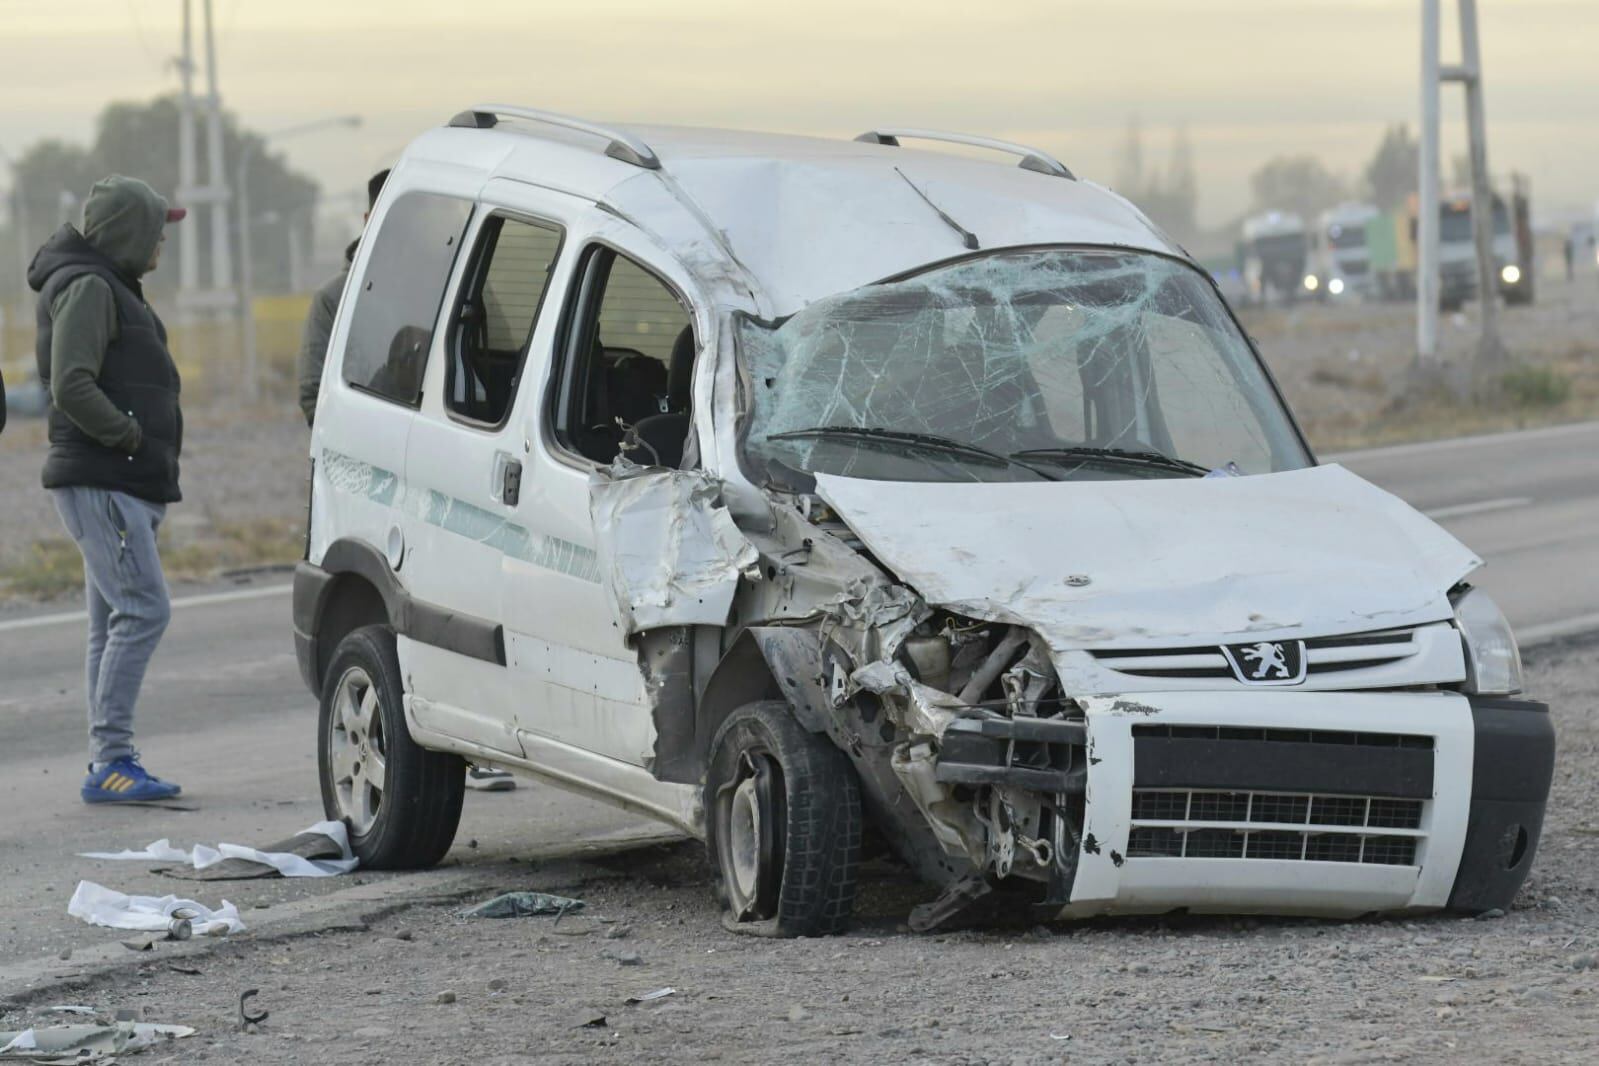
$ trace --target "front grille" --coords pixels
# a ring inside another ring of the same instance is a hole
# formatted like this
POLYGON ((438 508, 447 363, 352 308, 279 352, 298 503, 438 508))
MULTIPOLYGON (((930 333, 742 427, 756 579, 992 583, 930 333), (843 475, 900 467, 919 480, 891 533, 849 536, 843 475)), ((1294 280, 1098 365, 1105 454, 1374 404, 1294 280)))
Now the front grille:
POLYGON ((1436 744, 1432 736, 1389 733, 1223 726, 1198 726, 1151 724, 1140 724, 1133 727, 1132 732, 1135 737, 1175 738, 1209 740, 1238 740, 1274 743, 1308 743, 1431 750, 1436 744))
MULTIPOLYGON (((1306 678, 1383 666, 1414 655, 1418 652, 1413 628, 1402 628, 1371 632, 1305 639, 1306 678)), ((1221 648, 1216 646, 1186 647, 1131 650, 1106 649, 1091 652, 1102 666, 1132 676, 1167 679, 1236 679, 1221 648)))
POLYGON ((1423 800, 1275 792, 1184 789, 1135 789, 1132 795, 1132 822, 1128 858, 1206 858, 1261 859, 1388 865, 1414 865, 1421 832, 1423 800))

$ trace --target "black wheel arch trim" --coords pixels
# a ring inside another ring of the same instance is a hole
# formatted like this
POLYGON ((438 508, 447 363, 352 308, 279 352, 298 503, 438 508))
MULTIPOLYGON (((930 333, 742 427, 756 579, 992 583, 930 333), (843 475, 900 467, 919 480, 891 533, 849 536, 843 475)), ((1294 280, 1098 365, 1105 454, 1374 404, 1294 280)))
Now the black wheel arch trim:
MULTIPOLYGON (((827 733, 834 716, 826 694, 820 645, 814 628, 797 626, 756 626, 743 629, 703 680, 696 676, 692 705, 686 692, 658 703, 654 714, 657 736, 652 770, 659 781, 699 784, 709 761, 711 740, 722 723, 736 709, 750 703, 766 700, 784 700, 802 729, 812 733, 827 733)), ((666 685, 653 685, 658 693, 666 691, 666 685)))
POLYGON ((498 666, 507 665, 503 625, 443 607, 412 597, 379 549, 356 538, 341 538, 330 545, 319 563, 303 562, 296 565, 293 587, 293 617, 297 652, 303 676, 315 691, 322 664, 315 662, 318 632, 338 576, 349 574, 360 578, 376 589, 383 602, 389 624, 402 636, 498 666))

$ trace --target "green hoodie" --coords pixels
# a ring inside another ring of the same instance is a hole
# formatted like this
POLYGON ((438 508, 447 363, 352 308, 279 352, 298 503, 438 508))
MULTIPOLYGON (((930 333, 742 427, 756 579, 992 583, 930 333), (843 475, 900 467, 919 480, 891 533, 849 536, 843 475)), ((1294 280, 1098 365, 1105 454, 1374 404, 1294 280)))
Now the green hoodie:
MULTIPOLYGON (((107 346, 118 337, 115 299, 109 285, 99 277, 87 274, 71 283, 57 295, 50 309, 53 322, 50 353, 52 402, 82 430, 103 445, 133 454, 142 443, 142 432, 136 420, 116 407, 99 388, 98 380, 107 346)), ((135 286, 147 269, 166 225, 167 203, 146 182, 115 174, 96 183, 84 205, 82 236, 135 286)))

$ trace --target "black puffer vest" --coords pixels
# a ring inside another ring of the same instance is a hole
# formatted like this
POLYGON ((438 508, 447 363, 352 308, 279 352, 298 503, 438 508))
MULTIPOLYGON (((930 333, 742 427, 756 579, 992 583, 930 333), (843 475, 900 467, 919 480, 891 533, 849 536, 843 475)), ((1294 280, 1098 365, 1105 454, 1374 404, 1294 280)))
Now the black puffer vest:
POLYGON ((182 382, 167 346, 165 325, 143 299, 142 288, 119 273, 113 263, 73 229, 63 228, 40 251, 29 274, 44 277, 37 305, 37 360, 39 379, 49 389, 52 322, 51 308, 56 298, 71 281, 90 273, 106 281, 115 297, 118 335, 105 352, 98 385, 109 399, 138 422, 144 439, 137 453, 130 455, 97 443, 52 405, 48 424, 49 450, 41 479, 46 488, 82 486, 121 491, 158 504, 179 501, 179 466, 183 429, 179 398, 182 382))

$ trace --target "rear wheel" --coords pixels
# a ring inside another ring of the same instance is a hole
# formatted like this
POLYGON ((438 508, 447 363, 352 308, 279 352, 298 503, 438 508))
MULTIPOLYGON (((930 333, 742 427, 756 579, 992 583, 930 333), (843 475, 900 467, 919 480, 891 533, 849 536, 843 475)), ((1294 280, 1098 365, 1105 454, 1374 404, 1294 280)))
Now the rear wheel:
POLYGON ((412 741, 404 718, 403 688, 392 629, 377 624, 356 629, 339 644, 325 675, 319 715, 318 752, 323 806, 328 818, 343 821, 349 830, 351 846, 363 866, 379 869, 425 868, 436 864, 450 848, 459 822, 464 792, 464 762, 457 756, 425 750, 412 741))
POLYGON ((716 891, 725 908, 724 923, 734 931, 781 937, 828 935, 847 929, 855 898, 863 822, 858 779, 847 758, 826 739, 801 729, 785 703, 765 700, 740 707, 727 718, 713 740, 705 788, 708 851, 716 873, 716 891))

